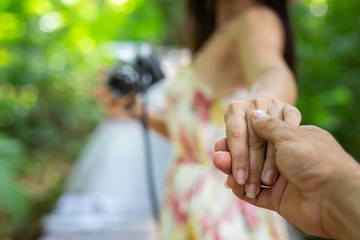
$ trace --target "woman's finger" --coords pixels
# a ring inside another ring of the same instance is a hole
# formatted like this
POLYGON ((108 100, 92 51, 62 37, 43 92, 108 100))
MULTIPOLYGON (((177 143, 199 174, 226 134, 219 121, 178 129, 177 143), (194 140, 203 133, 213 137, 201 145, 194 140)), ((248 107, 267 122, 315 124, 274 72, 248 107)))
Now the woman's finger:
POLYGON ((267 185, 272 185, 275 181, 279 173, 279 172, 276 166, 275 157, 275 148, 273 144, 271 143, 267 143, 266 158, 264 163, 263 170, 261 175, 261 179, 264 184, 267 185))
POLYGON ((215 143, 214 149, 216 152, 219 151, 229 151, 228 144, 227 146, 226 138, 223 138, 219 140, 215 143))
POLYGON ((237 184, 236 180, 235 179, 232 175, 229 175, 225 183, 225 186, 229 187, 232 191, 238 198, 243 199, 245 196, 245 187, 246 186, 237 184))
POLYGON ((221 171, 226 174, 229 175, 231 174, 231 157, 230 152, 226 151, 217 151, 219 152, 215 152, 213 156, 213 162, 216 167, 221 171))
POLYGON ((302 118, 302 116, 299 110, 295 107, 291 105, 287 104, 283 109, 282 112, 282 116, 285 122, 289 123, 295 126, 299 126, 301 122, 302 118))
POLYGON ((214 164, 219 170, 228 175, 231 174, 231 155, 229 151, 229 149, 227 145, 226 138, 222 138, 215 143, 215 151, 216 151, 213 156, 213 162, 214 164))
POLYGON ((248 141, 248 133, 246 120, 245 116, 246 106, 247 102, 243 101, 235 101, 230 104, 227 109, 225 114, 226 134, 227 145, 229 149, 231 155, 232 161, 232 173, 238 184, 243 185, 246 181, 248 177, 249 166, 248 141))

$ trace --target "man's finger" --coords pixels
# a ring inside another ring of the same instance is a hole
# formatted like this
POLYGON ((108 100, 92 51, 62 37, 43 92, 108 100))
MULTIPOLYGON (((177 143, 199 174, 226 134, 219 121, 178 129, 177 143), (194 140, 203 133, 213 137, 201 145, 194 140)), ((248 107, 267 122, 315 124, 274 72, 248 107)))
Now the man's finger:
POLYGON ((265 112, 261 110, 258 110, 254 111, 251 117, 251 122, 254 130, 259 137, 272 143, 275 145, 280 141, 285 138, 288 138, 296 129, 296 127, 290 124, 285 122, 278 119, 275 119, 270 116, 265 112))
MULTIPOLYGON (((261 173, 263 169, 264 162, 267 143, 256 134, 251 125, 250 118, 251 112, 247 113, 248 135, 249 157, 249 175, 245 187, 245 191, 248 198, 255 198, 258 194, 260 190, 261 180, 261 173)), ((233 168, 237 166, 237 163, 232 163, 233 168)))

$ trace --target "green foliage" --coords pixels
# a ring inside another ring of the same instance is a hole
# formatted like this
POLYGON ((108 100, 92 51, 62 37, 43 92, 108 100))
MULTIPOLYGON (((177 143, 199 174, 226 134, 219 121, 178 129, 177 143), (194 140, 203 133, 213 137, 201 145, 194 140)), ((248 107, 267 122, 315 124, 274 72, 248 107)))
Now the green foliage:
POLYGON ((24 160, 22 154, 23 150, 23 146, 19 141, 5 137, 6 136, 0 136, 0 200, 0 209, 2 213, 8 214, 17 222, 24 220, 28 211, 26 203, 27 200, 24 195, 21 191, 15 179, 14 173, 22 167, 24 163, 23 162, 24 160))
POLYGON ((344 147, 348 151, 360 161, 360 109, 358 105, 360 101, 360 56, 360 16, 358 12, 360 8, 360 2, 354 1, 316 0, 312 1, 308 0, 294 6, 293 13, 297 43, 297 50, 299 62, 298 74, 299 96, 298 105, 303 115, 303 124, 310 124, 317 125, 330 131, 344 147), (315 16, 323 10, 325 14, 321 16, 315 16))
POLYGON ((103 49, 106 41, 146 41, 158 44, 177 42, 176 30, 172 27, 179 22, 177 17, 180 13, 177 3, 161 0, 0 0, 0 131, 3 135, 0 139, 0 207, 7 216, 5 219, 0 213, 0 222, 7 222, 0 227, 0 232, 11 229, 23 229, 34 225, 31 222, 44 214, 45 208, 37 205, 50 206, 54 196, 61 190, 60 185, 64 177, 58 179, 67 172, 57 172, 49 165, 57 165, 63 166, 62 162, 68 161, 68 166, 79 153, 85 139, 102 116, 94 98, 94 93, 97 85, 96 78, 98 70, 112 61, 103 49), (26 224, 15 224, 27 217, 27 205, 32 207, 26 224), (22 183, 22 188, 18 187, 17 180, 22 183), (168 22, 167 17, 173 17, 168 22), (9 219, 15 223, 9 224, 9 219))

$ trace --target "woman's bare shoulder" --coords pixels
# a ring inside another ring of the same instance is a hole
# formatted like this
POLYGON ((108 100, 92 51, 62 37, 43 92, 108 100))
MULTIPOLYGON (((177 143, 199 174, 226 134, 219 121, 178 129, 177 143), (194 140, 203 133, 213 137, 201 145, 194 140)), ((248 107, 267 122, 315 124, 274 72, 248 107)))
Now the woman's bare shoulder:
POLYGON ((278 15, 270 8, 261 4, 250 7, 241 13, 236 17, 231 25, 235 28, 239 28, 244 30, 249 29, 249 30, 254 29, 269 29, 282 32, 282 26, 281 21, 278 15))
POLYGON ((284 43, 285 35, 284 29, 280 19, 276 12, 269 8, 265 6, 261 5, 257 5, 250 8, 243 12, 234 20, 229 29, 237 41, 244 42, 250 41, 254 44, 257 43, 262 45, 266 42, 277 49, 281 49, 284 43))

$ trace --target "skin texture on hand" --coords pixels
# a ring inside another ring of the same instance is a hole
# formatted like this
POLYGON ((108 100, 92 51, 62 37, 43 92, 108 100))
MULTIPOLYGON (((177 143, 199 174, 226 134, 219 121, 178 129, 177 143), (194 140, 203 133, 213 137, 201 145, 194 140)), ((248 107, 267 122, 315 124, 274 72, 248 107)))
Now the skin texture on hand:
POLYGON ((301 115, 298 110, 294 107, 278 100, 272 99, 257 98, 253 100, 239 101, 232 102, 228 107, 225 114, 226 132, 226 141, 232 157, 232 174, 238 184, 245 185, 245 189, 246 195, 250 198, 255 198, 259 192, 261 184, 272 185, 279 174, 275 164, 275 149, 273 144, 267 142, 259 137, 254 131, 249 118, 252 112, 257 109, 261 109, 265 111, 274 118, 279 119, 297 126, 301 123, 301 115))
MULTIPOLYGON (((312 234, 325 237, 335 237, 343 239, 355 239, 356 234, 360 234, 356 227, 348 231, 349 226, 336 225, 336 218, 334 212, 343 217, 343 214, 352 215, 347 203, 351 202, 343 198, 344 193, 337 184, 347 182, 358 182, 360 178, 360 167, 343 149, 329 133, 315 126, 304 126, 298 127, 273 118, 261 111, 255 111, 250 118, 255 133, 261 138, 273 143, 276 153, 276 166, 281 173, 270 189, 262 189, 257 197, 252 199, 246 197, 244 186, 237 184, 232 174, 231 167, 231 152, 224 138, 215 144, 214 165, 229 176, 226 183, 238 197, 254 205, 276 211, 285 218, 301 229, 312 234), (346 209, 343 211, 337 211, 333 209, 346 209)), ((353 214, 355 219, 359 220, 360 215, 353 214)), ((357 184, 358 194, 360 191, 360 183, 357 184)))

